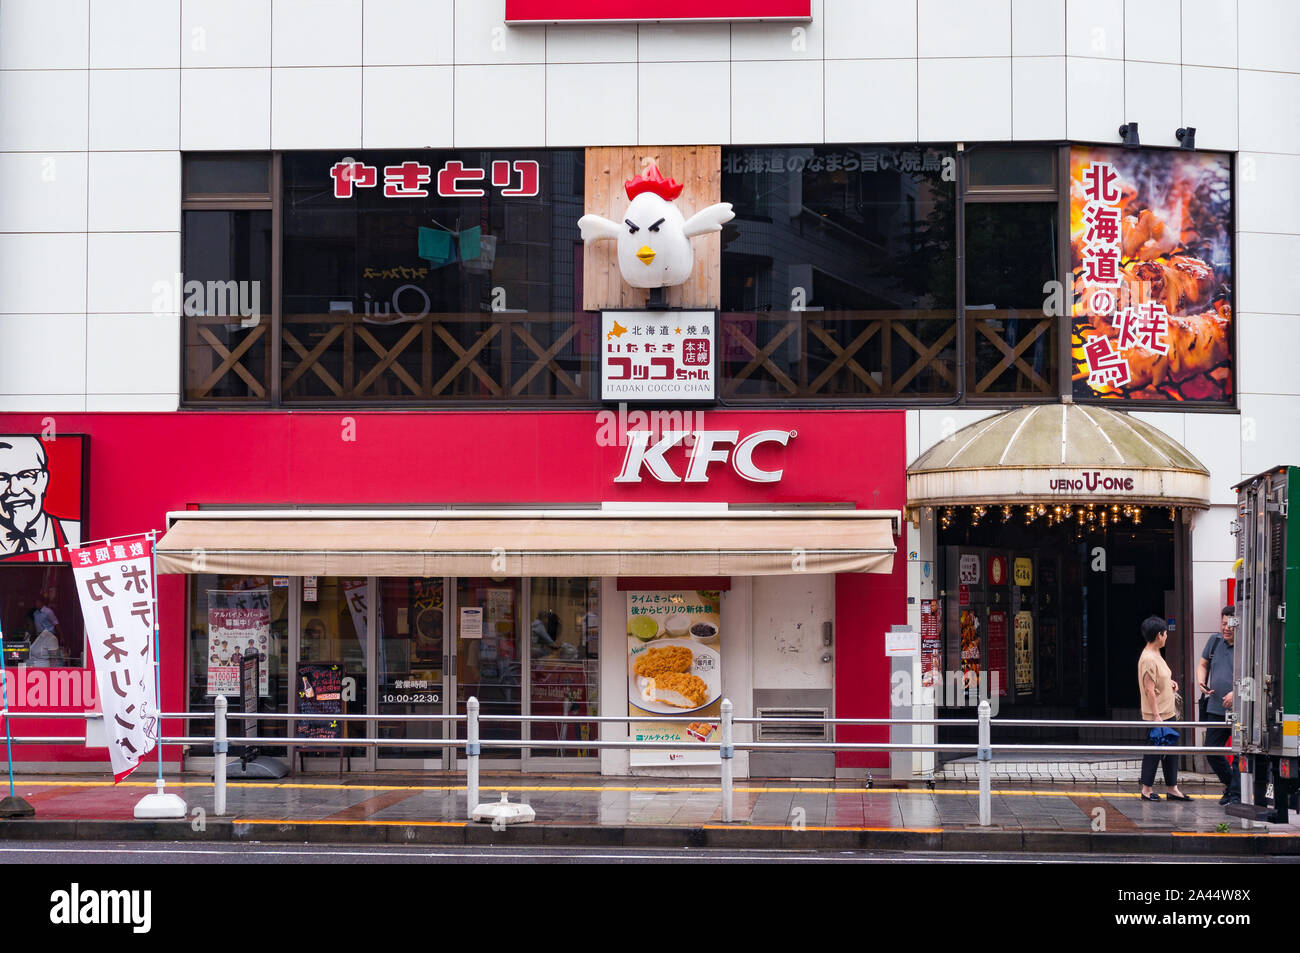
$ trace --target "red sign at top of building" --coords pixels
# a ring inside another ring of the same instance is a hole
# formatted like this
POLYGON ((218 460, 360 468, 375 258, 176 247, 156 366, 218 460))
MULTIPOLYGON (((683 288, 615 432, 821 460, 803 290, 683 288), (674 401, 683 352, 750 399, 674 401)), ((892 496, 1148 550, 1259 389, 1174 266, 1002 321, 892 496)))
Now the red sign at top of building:
POLYGON ((506 0, 506 23, 523 23, 675 21, 743 20, 777 19, 811 20, 811 0, 506 0))

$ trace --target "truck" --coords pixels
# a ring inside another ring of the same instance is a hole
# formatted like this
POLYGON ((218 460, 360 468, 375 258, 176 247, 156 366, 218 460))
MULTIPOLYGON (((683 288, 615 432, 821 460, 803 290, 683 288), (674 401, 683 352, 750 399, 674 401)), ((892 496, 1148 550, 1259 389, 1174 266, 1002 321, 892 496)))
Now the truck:
POLYGON ((1243 804, 1228 806, 1230 815, 1286 824, 1293 794, 1300 790, 1300 521, 1289 520, 1290 489, 1300 487, 1300 467, 1277 466, 1236 485, 1237 513, 1232 529, 1238 539, 1235 584, 1234 720, 1232 738, 1235 756, 1242 758, 1243 804))

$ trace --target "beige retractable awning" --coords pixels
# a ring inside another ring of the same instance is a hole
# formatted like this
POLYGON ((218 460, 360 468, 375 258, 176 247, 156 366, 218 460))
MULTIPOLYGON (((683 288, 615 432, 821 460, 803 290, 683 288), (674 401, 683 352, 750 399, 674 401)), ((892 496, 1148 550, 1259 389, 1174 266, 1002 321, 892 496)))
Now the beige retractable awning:
POLYGON ((891 572, 895 554, 890 517, 797 517, 621 518, 599 517, 527 518, 260 518, 243 513, 236 518, 209 518, 199 513, 176 520, 156 548, 159 572, 281 575, 470 576, 664 576, 771 575, 792 573, 891 572))
POLYGON ((945 438, 913 462, 907 469, 907 495, 909 507, 963 504, 1015 504, 1072 501, 1209 507, 1210 472, 1178 442, 1156 428, 1132 416, 1103 407, 1061 404, 1025 407, 986 418, 945 438))

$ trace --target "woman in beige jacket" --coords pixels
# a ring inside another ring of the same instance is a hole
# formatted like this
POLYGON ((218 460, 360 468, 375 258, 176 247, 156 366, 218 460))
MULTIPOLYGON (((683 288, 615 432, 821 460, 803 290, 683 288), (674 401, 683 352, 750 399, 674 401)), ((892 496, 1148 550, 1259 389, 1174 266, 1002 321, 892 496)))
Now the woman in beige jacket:
MULTIPOLYGON (((1139 658, 1138 674, 1142 705, 1142 718, 1147 721, 1158 722, 1175 719, 1175 696, 1178 686, 1171 676, 1171 670, 1161 654, 1167 640, 1167 626, 1163 619, 1153 616, 1143 621, 1141 629, 1146 645, 1139 658)), ((1141 770, 1141 799, 1149 801, 1159 801, 1160 797, 1152 791, 1157 764, 1162 765, 1169 800, 1186 801, 1192 800, 1180 791, 1177 784, 1177 754, 1164 755, 1152 754, 1143 756, 1141 770)))

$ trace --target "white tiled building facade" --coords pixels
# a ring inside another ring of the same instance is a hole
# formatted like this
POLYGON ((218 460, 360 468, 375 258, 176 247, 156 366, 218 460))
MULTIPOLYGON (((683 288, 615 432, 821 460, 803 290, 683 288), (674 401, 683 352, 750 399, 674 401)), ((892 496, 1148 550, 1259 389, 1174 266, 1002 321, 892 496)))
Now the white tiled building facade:
MULTIPOLYGON (((0 5, 0 411, 171 411, 180 403, 179 318, 154 313, 154 284, 180 272, 182 151, 855 142, 1065 140, 1114 144, 1120 123, 1137 121, 1144 145, 1176 146, 1175 129, 1193 125, 1198 148, 1236 152, 1236 268, 1238 413, 1142 414, 1184 444, 1212 470, 1214 507, 1193 524, 1195 627, 1199 637, 1217 628, 1218 582, 1230 568, 1230 486, 1240 478, 1279 463, 1300 463, 1300 376, 1292 370, 1300 339, 1295 291, 1300 270, 1300 2, 1279 0, 813 0, 811 23, 505 27, 504 0, 1 0, 0 5)), ((909 410, 909 459, 985 411, 909 410)))

